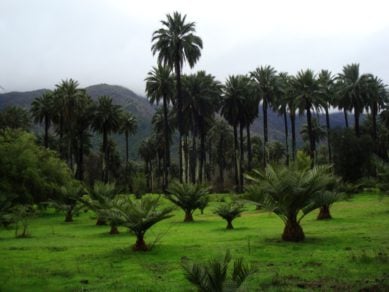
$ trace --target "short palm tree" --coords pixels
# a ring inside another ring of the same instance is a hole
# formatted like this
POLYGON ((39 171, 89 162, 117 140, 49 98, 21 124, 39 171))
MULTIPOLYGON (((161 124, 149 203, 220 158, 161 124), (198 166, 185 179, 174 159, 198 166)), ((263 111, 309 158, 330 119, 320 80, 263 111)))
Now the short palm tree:
POLYGON ((228 279, 228 269, 232 258, 228 249, 223 260, 212 259, 207 263, 202 264, 183 262, 183 267, 185 271, 185 278, 197 287, 198 291, 207 292, 238 291, 239 287, 243 284, 247 277, 253 274, 257 271, 255 267, 245 264, 242 258, 235 260, 233 264, 233 269, 231 275, 231 279, 228 279))
POLYGON ((135 251, 145 251, 149 250, 149 246, 147 246, 144 240, 145 233, 154 225, 163 220, 174 216, 170 213, 175 209, 171 206, 160 208, 159 197, 144 196, 140 199, 134 199, 128 196, 123 196, 113 201, 110 209, 106 210, 105 216, 110 220, 114 220, 121 223, 119 225, 129 228, 135 235, 137 239, 133 249, 135 251))
POLYGON ((227 225, 226 229, 233 229, 232 221, 238 217, 240 217, 241 213, 244 211, 244 205, 238 202, 230 202, 226 203, 220 203, 213 212, 218 215, 222 218, 227 221, 227 225))
POLYGON ((296 162, 289 167, 284 166, 274 167, 269 164, 263 172, 255 171, 256 176, 247 177, 255 183, 250 186, 248 192, 249 196, 252 201, 256 202, 261 206, 273 212, 281 218, 285 225, 282 239, 286 241, 302 242, 305 238, 303 230, 300 224, 301 220, 310 212, 324 205, 329 203, 328 197, 325 193, 333 183, 334 179, 328 166, 316 166, 310 169, 309 164, 309 160, 305 160, 306 163, 301 163, 298 156, 296 162))
POLYGON ((193 222, 193 212, 202 206, 204 198, 209 194, 209 189, 204 186, 199 184, 183 183, 173 182, 169 188, 166 196, 169 200, 182 209, 185 213, 185 217, 184 222, 193 222))
POLYGON ((183 177, 182 148, 181 146, 183 131, 184 133, 182 111, 183 107, 181 78, 181 74, 184 63, 188 63, 191 68, 194 66, 201 56, 201 51, 203 44, 201 38, 195 35, 195 22, 186 22, 186 15, 182 16, 179 12, 174 12, 173 15, 168 14, 165 20, 160 21, 164 27, 154 31, 152 38, 152 46, 151 48, 153 55, 158 54, 158 63, 167 67, 172 70, 174 69, 176 81, 176 92, 177 115, 180 139, 180 150, 179 161, 180 181, 183 177))

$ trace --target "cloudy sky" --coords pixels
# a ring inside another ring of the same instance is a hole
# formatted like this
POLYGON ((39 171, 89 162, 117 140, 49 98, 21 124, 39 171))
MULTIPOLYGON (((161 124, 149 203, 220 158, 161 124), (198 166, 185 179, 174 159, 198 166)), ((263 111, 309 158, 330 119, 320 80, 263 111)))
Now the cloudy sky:
MULTIPOLYGON (((374 73, 389 84, 389 0, 300 0, 288 1, 210 0, 142 1, 118 0, 0 0, 0 87, 0 92, 31 90, 41 88, 51 88, 62 79, 72 78, 78 80, 83 87, 99 83, 117 84, 127 87, 140 94, 144 94, 144 79, 147 73, 157 62, 150 50, 152 32, 161 27, 160 21, 175 10, 187 15, 187 20, 196 22, 197 33, 203 40, 204 46, 201 59, 192 70, 205 70, 214 75, 222 82, 230 74, 245 74, 261 65, 272 65, 279 71, 285 71, 293 74, 301 69, 310 68, 315 70, 328 69, 335 73, 339 72, 343 65, 354 62, 360 63, 362 73, 374 73)), ((185 72, 191 72, 188 67, 185 72)))

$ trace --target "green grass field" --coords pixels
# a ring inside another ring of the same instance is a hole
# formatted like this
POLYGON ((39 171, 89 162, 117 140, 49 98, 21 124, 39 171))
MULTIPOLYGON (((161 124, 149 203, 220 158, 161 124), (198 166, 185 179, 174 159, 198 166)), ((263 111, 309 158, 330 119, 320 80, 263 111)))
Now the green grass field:
POLYGON ((361 194, 348 201, 335 204, 332 209, 333 221, 316 221, 316 211, 307 216, 302 223, 306 236, 306 241, 302 243, 287 243, 280 240, 283 225, 281 220, 273 214, 254 210, 254 206, 249 206, 243 216, 234 221, 235 230, 225 230, 226 222, 211 213, 215 203, 206 209, 204 214, 194 213, 195 223, 182 223, 184 215, 180 209, 175 212, 175 216, 158 224, 145 235, 147 244, 159 240, 150 252, 132 252, 131 247, 136 238, 122 227, 120 235, 108 235, 108 226, 96 226, 92 212, 84 213, 72 223, 64 223, 62 214, 48 213, 31 221, 30 231, 32 238, 15 238, 13 230, 0 229, 0 291, 76 291, 81 290, 104 291, 115 290, 138 291, 194 291, 193 287, 185 280, 181 264, 182 258, 202 262, 215 257, 222 257, 228 248, 234 258, 244 257, 246 261, 257 266, 258 272, 249 278, 242 290, 251 291, 271 290, 276 291, 292 291, 301 289, 316 290, 358 290, 364 288, 377 289, 372 291, 389 291, 389 198, 380 198, 375 194, 361 194))

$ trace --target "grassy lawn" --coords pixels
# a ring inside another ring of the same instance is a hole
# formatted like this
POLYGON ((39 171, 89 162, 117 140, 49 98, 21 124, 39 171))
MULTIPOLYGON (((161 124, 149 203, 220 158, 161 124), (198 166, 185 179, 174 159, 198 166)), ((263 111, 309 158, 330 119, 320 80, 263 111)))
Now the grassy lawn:
POLYGON ((102 291, 115 290, 138 291, 193 291, 193 287, 185 280, 181 264, 182 259, 205 261, 213 257, 222 257, 229 248, 233 257, 244 257, 246 261, 257 265, 259 272, 248 279, 245 287, 250 291, 266 290, 285 291, 304 289, 343 290, 357 290, 363 288, 375 288, 383 291, 389 289, 389 198, 380 199, 376 194, 361 194, 348 201, 335 204, 332 209, 333 220, 323 222, 315 219, 317 212, 308 215, 302 223, 307 239, 302 243, 286 243, 280 241, 283 225, 279 218, 266 212, 256 211, 250 205, 244 215, 234 221, 235 230, 225 230, 226 223, 212 213, 214 202, 206 209, 204 214, 194 213, 195 223, 183 223, 184 213, 180 210, 176 211, 175 216, 158 224, 147 233, 145 239, 148 244, 160 239, 150 252, 132 252, 131 247, 136 238, 122 227, 120 235, 108 235, 108 226, 96 226, 91 212, 84 213, 72 223, 64 223, 62 215, 48 213, 31 221, 30 229, 32 237, 24 239, 15 239, 13 230, 0 229, 0 291, 24 291, 95 290, 102 291))

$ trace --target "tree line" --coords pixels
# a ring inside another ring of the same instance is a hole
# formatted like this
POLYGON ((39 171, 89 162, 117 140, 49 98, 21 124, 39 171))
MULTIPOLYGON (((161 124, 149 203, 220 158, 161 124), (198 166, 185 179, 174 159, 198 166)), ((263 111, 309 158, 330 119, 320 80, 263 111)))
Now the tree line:
POLYGON ((157 167, 163 179, 162 188, 167 189, 169 177, 176 177, 182 182, 202 183, 211 181, 216 165, 219 169, 218 180, 223 187, 225 169, 232 169, 236 191, 242 192, 244 187, 243 174, 254 167, 265 167, 273 157, 285 157, 286 166, 296 158, 296 115, 306 115, 306 124, 300 133, 306 142, 306 151, 311 158, 312 165, 318 161, 318 144, 323 138, 327 140, 326 163, 333 163, 333 150, 331 144, 331 130, 330 111, 337 109, 343 111, 344 115, 345 128, 349 128, 349 115, 354 115, 354 131, 357 138, 366 132, 372 138, 374 152, 387 162, 389 144, 387 139, 388 127, 388 90, 383 81, 373 74, 360 74, 359 64, 351 64, 344 66, 342 72, 335 75, 327 70, 321 70, 317 75, 310 69, 300 71, 294 75, 278 71, 271 66, 261 66, 244 75, 230 75, 222 85, 214 76, 203 71, 188 75, 182 73, 184 63, 192 68, 201 57, 202 39, 196 35, 195 22, 186 22, 186 17, 176 12, 161 21, 162 27, 153 33, 151 51, 157 58, 158 63, 146 76, 146 93, 151 103, 163 105, 153 118, 154 134, 143 142, 140 151, 141 157, 146 161, 146 174, 151 179, 153 175, 153 161, 157 161, 157 167), (283 145, 269 143, 268 113, 270 109, 276 112, 283 118, 285 139, 283 145), (250 128, 258 115, 263 121, 263 136, 253 145, 250 128), (173 167, 170 156, 174 130, 178 130, 178 170, 173 167), (361 131, 361 116, 364 112, 368 113, 367 130, 361 131), (320 112, 325 112, 325 129, 314 115, 320 112))

